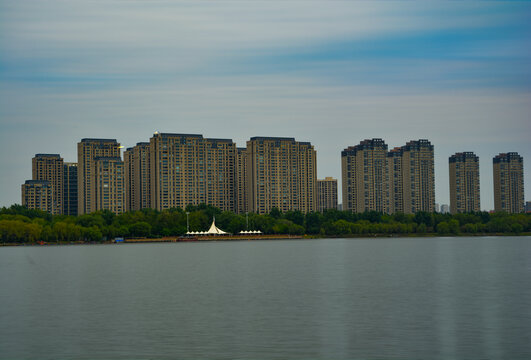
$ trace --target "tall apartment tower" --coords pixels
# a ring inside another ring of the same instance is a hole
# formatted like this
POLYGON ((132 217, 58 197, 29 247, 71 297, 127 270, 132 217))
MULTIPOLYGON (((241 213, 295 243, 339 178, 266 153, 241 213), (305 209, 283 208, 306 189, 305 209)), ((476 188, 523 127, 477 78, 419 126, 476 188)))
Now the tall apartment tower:
POLYGON ((342 158, 342 179, 343 201, 343 209, 355 212, 375 211, 384 212, 389 212, 389 197, 387 163, 387 146, 383 140, 375 137, 374 139, 361 141, 359 145, 349 147, 343 150, 341 154, 342 158))
POLYGON ((313 146, 308 142, 297 142, 294 138, 274 137, 252 137, 247 143, 247 193, 248 211, 255 212, 261 214, 269 213, 274 207, 283 212, 294 210, 309 212, 317 210, 316 153, 313 146))
POLYGON ((50 213, 56 215, 63 214, 64 181, 63 166, 63 160, 59 154, 36 154, 32 161, 32 180, 41 180, 48 181, 52 190, 52 203, 50 213))
POLYGON ((151 207, 158 210, 162 210, 176 207, 183 208, 190 204, 196 205, 204 203, 217 207, 225 211, 236 211, 236 162, 237 152, 235 143, 229 139, 206 139, 201 135, 187 134, 160 133, 156 132, 150 140, 150 172, 151 194, 151 207))
POLYGON ((237 157, 236 161, 237 177, 237 213, 244 213, 248 212, 247 191, 247 153, 246 148, 237 148, 237 157))
POLYGON ((53 194, 54 189, 50 182, 45 180, 26 180, 21 188, 22 200, 22 205, 30 209, 36 209, 51 213, 54 207, 53 194))
POLYGON ((401 147, 396 147, 387 153, 387 168, 389 180, 389 212, 391 213, 404 212, 403 187, 403 180, 402 161, 403 151, 401 147))
POLYGON ((120 158, 120 144, 114 139, 105 139, 83 138, 78 144, 78 214, 87 214, 96 211, 98 208, 96 204, 96 185, 95 181, 96 167, 96 158, 107 157, 116 158, 120 158))
POLYGON ((504 211, 510 213, 519 213, 524 211, 524 190, 523 167, 523 159, 517 152, 511 152, 507 153, 501 153, 493 158, 494 192, 494 199, 495 211, 504 211))
POLYGON ((96 157, 94 160, 94 167, 92 183, 95 195, 92 205, 96 211, 101 210, 108 210, 116 214, 121 214, 126 210, 124 164, 120 157, 96 157))
POLYGON ((403 212, 411 214, 420 211, 433 212, 435 207, 434 155, 434 147, 427 139, 421 139, 416 141, 409 141, 406 145, 402 147, 403 197, 403 212))
POLYGON ((453 214, 469 212, 475 212, 480 211, 480 189, 479 166, 479 158, 472 152, 463 152, 452 155, 449 159, 450 200, 450 212, 453 214))
POLYGON ((147 142, 141 142, 132 147, 127 149, 124 153, 125 179, 125 183, 127 210, 138 210, 151 207, 151 200, 150 193, 151 189, 150 180, 150 144, 147 142))
POLYGON ((63 215, 77 215, 78 211, 78 168, 76 163, 64 162, 63 180, 64 178, 63 187, 63 204, 64 202, 63 211, 63 215))
POLYGON ((337 179, 330 177, 326 177, 322 180, 317 180, 318 188, 318 210, 322 212, 327 209, 338 209, 338 198, 337 179))
POLYGON ((125 150, 123 154, 124 168, 124 180, 125 188, 124 186, 126 201, 126 211, 137 210, 133 204, 135 204, 135 191, 136 189, 134 181, 134 170, 133 149, 134 148, 130 147, 125 150))

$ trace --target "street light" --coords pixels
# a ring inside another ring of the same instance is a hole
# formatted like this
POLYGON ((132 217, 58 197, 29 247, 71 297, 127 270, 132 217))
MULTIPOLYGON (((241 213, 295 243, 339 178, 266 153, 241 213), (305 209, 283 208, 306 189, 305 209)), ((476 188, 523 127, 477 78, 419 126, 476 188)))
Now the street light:
POLYGON ((189 232, 189 212, 186 212, 187 222, 187 235, 189 232))

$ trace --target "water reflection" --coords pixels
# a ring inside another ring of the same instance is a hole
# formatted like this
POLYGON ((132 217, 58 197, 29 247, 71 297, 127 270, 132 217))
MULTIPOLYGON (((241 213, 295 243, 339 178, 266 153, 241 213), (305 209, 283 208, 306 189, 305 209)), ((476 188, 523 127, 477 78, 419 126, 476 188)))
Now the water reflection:
POLYGON ((528 339, 531 335, 530 238, 473 238, 333 239, 327 240, 185 244, 3 248, 0 254, 1 321, 0 348, 6 358, 200 358, 282 359, 330 358, 339 359, 362 358, 530 358, 531 351, 528 339))

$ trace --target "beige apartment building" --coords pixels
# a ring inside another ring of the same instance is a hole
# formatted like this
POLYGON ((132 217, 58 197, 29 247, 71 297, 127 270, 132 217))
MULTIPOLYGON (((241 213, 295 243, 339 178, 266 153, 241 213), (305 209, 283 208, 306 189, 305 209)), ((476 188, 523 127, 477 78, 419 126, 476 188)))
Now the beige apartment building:
POLYGON ((84 138, 78 144, 78 214, 87 214, 99 210, 96 201, 96 162, 96 158, 108 157, 109 158, 120 158, 120 144, 114 139, 104 139, 84 138))
POLYGON ((237 199, 237 207, 236 211, 239 213, 244 213, 248 212, 248 206, 246 186, 247 182, 247 153, 246 148, 237 148, 236 168, 237 170, 237 189, 236 193, 237 199))
POLYGON ((64 210, 63 206, 64 190, 64 177, 63 158, 61 158, 59 154, 37 154, 32 159, 32 180, 41 180, 48 181, 50 186, 51 186, 53 203, 51 205, 51 209, 50 213, 56 215, 63 214, 64 210))
POLYGON ((64 193, 63 200, 63 214, 68 215, 74 215, 74 216, 78 214, 78 170, 77 163, 65 162, 63 168, 63 181, 64 179, 63 186, 64 193))
POLYGON ((517 152, 510 152, 506 153, 501 153, 493 158, 494 193, 494 201, 495 211, 504 211, 510 213, 519 213, 524 211, 524 190, 523 167, 523 158, 517 152))
POLYGON ((139 142, 133 147, 129 148, 124 152, 125 182, 127 210, 138 210, 151 207, 151 203, 150 164, 150 144, 147 142, 139 142))
POLYGON ((53 213, 54 202, 53 195, 54 191, 53 187, 49 181, 45 180, 26 180, 24 184, 23 183, 21 187, 22 201, 22 205, 27 207, 29 209, 35 209, 44 211, 49 213, 53 213))
POLYGON ((94 160, 94 169, 92 182, 95 193, 93 205, 96 211, 101 210, 108 210, 116 214, 121 214, 126 210, 124 164, 120 157, 96 157, 94 160))
POLYGON ((453 214, 480 211, 480 186, 479 163, 479 157, 472 152, 463 152, 452 155, 449 159, 450 202, 450 212, 453 214))
POLYGON ((343 209, 355 212, 375 211, 382 212, 389 212, 389 198, 387 164, 387 146, 383 140, 378 138, 362 140, 359 145, 349 147, 343 150, 341 154, 342 160, 342 187, 343 209))
POLYGON ((247 143, 247 193, 248 211, 255 212, 261 214, 269 213, 274 207, 283 212, 294 210, 305 212, 317 211, 316 153, 313 146, 308 142, 297 142, 294 138, 276 137, 252 137, 247 143))
POLYGON ((133 148, 129 147, 123 152, 124 172, 124 177, 126 204, 126 211, 136 210, 134 204, 136 203, 135 198, 136 188, 134 180, 134 174, 135 168, 133 152, 133 148))
POLYGON ((421 139, 416 141, 409 141, 406 145, 402 147, 402 166, 403 180, 402 184, 403 188, 403 212, 410 214, 420 211, 433 212, 435 208, 435 189, 434 166, 434 147, 427 139, 421 139))
POLYGON ((322 180, 317 180, 318 188, 318 210, 322 212, 327 209, 338 209, 338 196, 337 179, 330 177, 326 177, 322 180))
POLYGON ((403 184, 402 157, 403 152, 401 147, 396 147, 387 153, 387 167, 389 182, 389 213, 398 213, 396 212, 404 213, 403 184))
POLYGON ((156 132, 150 140, 150 167, 151 207, 158 210, 173 208, 185 208, 190 204, 196 205, 205 203, 227 211, 236 211, 236 194, 237 182, 236 165, 237 151, 235 143, 229 139, 208 139, 196 134, 184 134, 162 133, 156 132))

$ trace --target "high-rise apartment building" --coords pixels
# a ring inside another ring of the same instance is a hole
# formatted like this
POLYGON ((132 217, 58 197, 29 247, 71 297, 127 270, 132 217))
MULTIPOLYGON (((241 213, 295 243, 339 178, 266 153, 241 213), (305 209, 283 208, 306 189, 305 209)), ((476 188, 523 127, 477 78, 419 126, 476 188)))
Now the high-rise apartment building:
POLYGON ((52 196, 51 213, 55 215, 62 214, 63 210, 64 184, 63 183, 63 160, 59 154, 36 154, 32 161, 32 180, 41 180, 48 181, 52 189, 52 196))
POLYGON ((462 152, 452 155, 449 159, 450 200, 450 212, 453 214, 469 212, 475 212, 480 211, 480 191, 479 158, 472 152, 462 152))
POLYGON ((255 212, 261 214, 269 213, 273 208, 277 208, 281 211, 299 210, 303 212, 317 211, 316 153, 310 142, 297 142, 294 138, 274 137, 252 137, 247 143, 247 193, 248 211, 255 212))
POLYGON ((120 157, 97 157, 93 159, 94 169, 92 182, 95 195, 92 205, 96 211, 101 210, 108 210, 116 214, 122 213, 126 210, 125 187, 124 181, 125 176, 124 163, 120 157))
POLYGON ((126 200, 126 211, 137 210, 135 207, 136 201, 135 197, 136 193, 136 188, 134 180, 134 171, 135 169, 134 164, 133 147, 130 147, 125 150, 123 154, 124 168, 124 180, 125 188, 124 186, 126 200))
POLYGON ((434 163, 434 147, 427 139, 421 139, 416 141, 409 141, 406 145, 402 147, 402 160, 403 212, 406 213, 415 213, 419 211, 434 212, 435 196, 434 163))
POLYGON ((322 180, 317 180, 318 188, 318 210, 322 212, 327 209, 338 209, 338 196, 337 179, 330 177, 326 177, 322 180))
POLYGON ((46 180, 26 180, 21 188, 22 198, 22 205, 30 209, 36 209, 44 211, 49 213, 53 213, 54 202, 53 197, 54 189, 50 182, 46 180))
POLYGON ((63 214, 68 215, 77 215, 78 211, 78 170, 77 163, 64 162, 64 166, 63 177, 64 182, 63 189, 64 190, 63 194, 63 214))
POLYGON ((237 189, 236 193, 237 199, 237 213, 245 213, 248 211, 247 192, 246 188, 247 186, 247 153, 246 148, 237 148, 236 168, 237 170, 237 189))
POLYGON ((97 178, 95 177, 96 171, 96 158, 108 157, 113 158, 120 158, 120 144, 114 139, 102 139, 84 138, 78 144, 78 214, 87 214, 95 211, 99 208, 96 204, 96 182, 97 178))
POLYGON ((124 153, 125 179, 125 184, 127 203, 127 210, 138 210, 151 207, 151 199, 150 194, 151 190, 150 179, 150 144, 147 142, 141 142, 132 147, 127 149, 124 153))
POLYGON ((391 213, 404 212, 403 185, 402 157, 403 153, 402 148, 396 147, 388 152, 387 157, 387 167, 389 182, 389 212, 391 213))
POLYGON ((235 143, 229 139, 206 139, 201 135, 189 134, 155 133, 150 140, 150 163, 151 207, 158 210, 162 210, 176 207, 183 208, 190 204, 196 205, 204 203, 229 211, 236 211, 236 162, 237 152, 235 143))
POLYGON ((349 147, 343 150, 341 154, 342 158, 342 175, 343 209, 355 212, 375 211, 384 212, 389 212, 389 200, 387 158, 387 146, 382 139, 375 138, 375 139, 361 141, 359 145, 349 147))
POLYGON ((510 213, 519 213, 524 211, 524 190, 523 167, 523 159, 517 152, 510 152, 508 153, 501 153, 493 158, 494 192, 494 199, 495 211, 504 211, 510 213))

